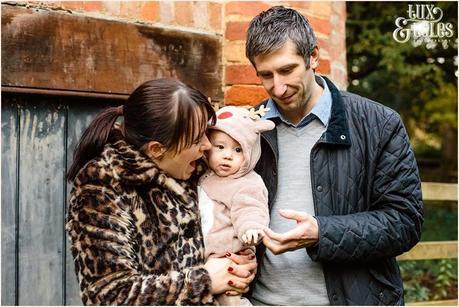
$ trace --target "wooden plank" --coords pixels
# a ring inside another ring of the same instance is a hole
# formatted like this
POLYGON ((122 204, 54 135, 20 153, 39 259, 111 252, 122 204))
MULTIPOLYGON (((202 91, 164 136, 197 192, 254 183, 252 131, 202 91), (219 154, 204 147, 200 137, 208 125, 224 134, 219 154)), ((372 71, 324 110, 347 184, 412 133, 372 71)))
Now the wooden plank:
POLYGON ((46 95, 59 96, 63 96, 92 98, 109 99, 118 99, 127 100, 130 96, 127 94, 112 94, 91 92, 75 91, 66 90, 46 89, 29 88, 8 86, 2 86, 1 89, 2 93, 30 94, 46 95))
POLYGON ((79 15, 73 15, 67 12, 24 7, 1 3, 2 23, 2 86, 25 87, 122 94, 129 94, 136 87, 145 81, 158 78, 177 78, 199 89, 216 100, 222 100, 223 96, 222 87, 221 36, 189 32, 110 20, 105 20, 79 15))
POLYGON ((417 244, 414 248, 407 252, 397 257, 397 260, 421 260, 438 259, 457 258, 458 252, 458 241, 434 241, 430 242, 421 242, 417 244))
POLYGON ((451 299, 453 300, 448 300, 432 301, 420 302, 408 303, 405 305, 410 306, 458 306, 458 300, 456 299, 451 299))
POLYGON ((422 188, 423 200, 429 200, 452 201, 458 201, 458 185, 453 183, 444 183, 426 182, 422 182, 422 188))
POLYGON ((2 99, 1 114, 2 131, 1 148, 1 165, 2 169, 1 198, 1 240, 2 244, 1 249, 1 305, 16 305, 15 299, 16 287, 16 243, 17 199, 17 140, 17 107, 14 100, 9 95, 3 95, 2 99))
POLYGON ((20 114, 20 155, 19 160, 20 166, 19 179, 19 284, 18 289, 19 305, 62 305, 63 292, 62 292, 63 280, 62 276, 63 258, 62 244, 63 240, 63 212, 64 192, 63 188, 64 144, 64 131, 65 115, 62 109, 49 99, 37 98, 32 96, 27 98, 20 114))
MULTIPOLYGON (((101 102, 94 99, 87 99, 76 98, 69 101, 66 97, 66 101, 68 105, 68 119, 67 123, 68 127, 67 148, 67 168, 68 170, 73 160, 73 152, 80 138, 81 134, 98 112, 111 104, 116 106, 122 103, 114 100, 107 102, 101 102)), ((73 260, 69 247, 70 243, 66 234, 67 239, 66 258, 66 291, 65 295, 66 301, 66 305, 82 305, 79 293, 79 287, 77 281, 73 260)), ((71 184, 67 184, 67 205, 68 203, 68 199, 71 188, 71 184)))

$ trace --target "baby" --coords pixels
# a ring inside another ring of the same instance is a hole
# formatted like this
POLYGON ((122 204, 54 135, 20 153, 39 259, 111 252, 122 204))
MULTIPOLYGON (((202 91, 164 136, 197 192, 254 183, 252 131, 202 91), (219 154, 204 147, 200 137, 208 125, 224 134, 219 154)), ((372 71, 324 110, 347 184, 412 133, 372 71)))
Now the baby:
MULTIPOLYGON (((207 154, 207 158, 210 170, 201 177, 199 189, 199 202, 205 245, 205 257, 222 257, 229 251, 235 253, 254 245, 258 244, 262 236, 262 229, 268 226, 269 222, 268 201, 268 192, 261 177, 253 170, 261 154, 260 133, 274 128, 274 123, 268 120, 261 120, 253 109, 250 111, 243 108, 230 106, 220 109, 217 113, 217 120, 216 125, 210 128, 209 139, 212 145, 207 154)), ((221 305, 250 305, 247 299, 237 296, 230 296, 223 294, 216 298, 221 305)))

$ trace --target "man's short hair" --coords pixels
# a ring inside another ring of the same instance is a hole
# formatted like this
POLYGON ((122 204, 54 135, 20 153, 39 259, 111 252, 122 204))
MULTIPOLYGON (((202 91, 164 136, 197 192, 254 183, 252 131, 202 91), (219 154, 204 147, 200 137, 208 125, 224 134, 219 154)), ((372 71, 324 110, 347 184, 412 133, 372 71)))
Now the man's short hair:
POLYGON ((262 12, 253 19, 250 24, 247 32, 246 47, 246 56, 255 67, 254 58, 259 55, 263 55, 268 54, 282 47, 288 39, 295 43, 297 49, 297 53, 304 58, 307 67, 309 67, 309 57, 317 43, 315 34, 309 22, 305 17, 295 10, 281 6, 274 6, 266 11, 262 12))

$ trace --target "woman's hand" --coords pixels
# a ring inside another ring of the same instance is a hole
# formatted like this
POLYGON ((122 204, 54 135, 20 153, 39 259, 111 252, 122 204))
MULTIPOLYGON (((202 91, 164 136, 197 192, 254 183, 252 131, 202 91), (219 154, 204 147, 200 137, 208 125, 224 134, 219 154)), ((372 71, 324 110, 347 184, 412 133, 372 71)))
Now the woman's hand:
POLYGON ((255 275, 253 272, 255 271, 257 265, 252 256, 254 256, 252 251, 252 255, 242 255, 230 254, 228 253, 226 258, 212 258, 207 261, 204 267, 208 271, 212 281, 212 294, 219 294, 225 292, 231 292, 232 295, 236 294, 248 292, 250 282, 254 279, 255 275))
POLYGON ((253 264, 257 264, 256 256, 254 251, 252 249, 248 248, 236 253, 229 253, 229 252, 224 256, 230 259, 235 263, 239 265, 243 265, 250 264, 249 266, 244 266, 245 268, 249 267, 251 273, 256 273, 257 271, 257 265, 253 269, 253 264))
MULTIPOLYGON (((248 273, 253 276, 252 281, 255 276, 257 271, 257 262, 255 254, 252 249, 246 249, 241 251, 236 254, 231 253, 227 253, 225 256, 230 259, 235 263, 238 264, 237 269, 230 272, 235 275, 240 274, 240 276, 244 276, 248 273)), ((227 295, 237 295, 241 293, 246 293, 249 289, 248 287, 242 291, 231 290, 224 293, 227 295)))

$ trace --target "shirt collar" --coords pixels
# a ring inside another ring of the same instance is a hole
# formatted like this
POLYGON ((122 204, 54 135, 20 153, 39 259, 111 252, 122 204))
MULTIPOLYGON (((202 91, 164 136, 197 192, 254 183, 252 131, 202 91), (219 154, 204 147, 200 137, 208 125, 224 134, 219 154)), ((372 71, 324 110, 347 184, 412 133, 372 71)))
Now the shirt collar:
POLYGON ((314 118, 318 118, 325 127, 326 125, 327 127, 331 112, 332 99, 330 91, 324 79, 321 76, 317 75, 315 77, 317 83, 324 89, 322 93, 317 102, 311 111, 311 112, 304 116, 300 122, 296 125, 293 124, 286 119, 282 115, 279 111, 274 101, 270 97, 267 103, 266 107, 270 109, 263 118, 266 119, 272 119, 279 118, 283 122, 288 125, 298 128, 302 127, 306 125, 311 122, 314 118))

